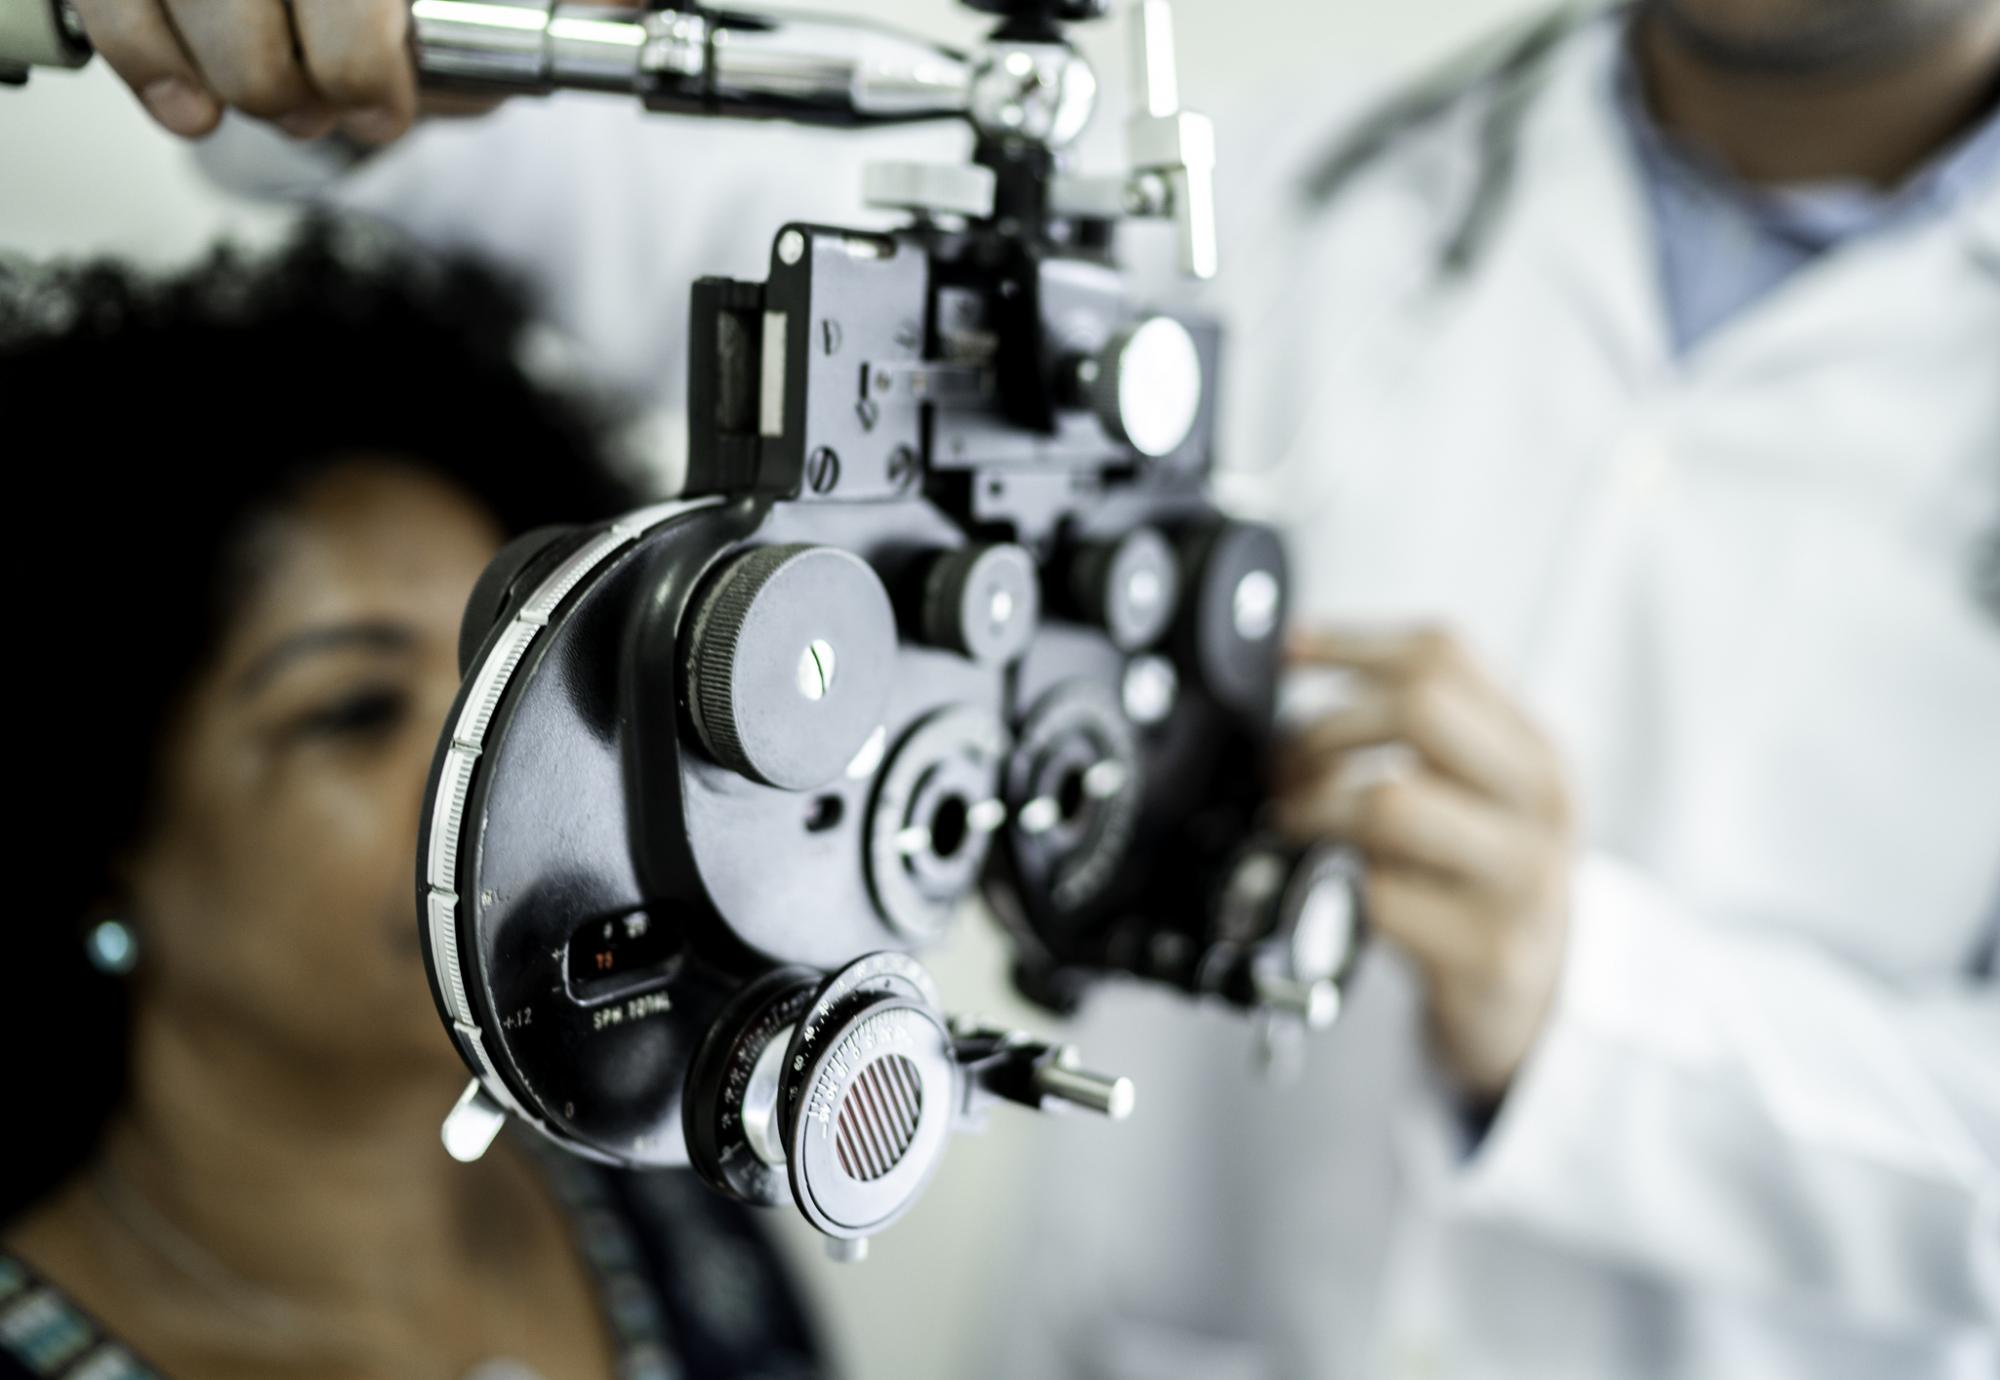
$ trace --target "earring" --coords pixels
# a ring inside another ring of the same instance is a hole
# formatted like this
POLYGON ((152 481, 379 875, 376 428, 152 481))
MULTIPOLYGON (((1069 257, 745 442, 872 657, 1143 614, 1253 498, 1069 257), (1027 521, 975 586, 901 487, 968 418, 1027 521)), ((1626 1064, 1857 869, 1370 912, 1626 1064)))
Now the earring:
POLYGON ((115 918, 106 918, 91 924, 84 934, 85 954, 91 966, 108 975, 118 977, 129 975, 138 964, 139 946, 136 932, 125 922, 115 918))

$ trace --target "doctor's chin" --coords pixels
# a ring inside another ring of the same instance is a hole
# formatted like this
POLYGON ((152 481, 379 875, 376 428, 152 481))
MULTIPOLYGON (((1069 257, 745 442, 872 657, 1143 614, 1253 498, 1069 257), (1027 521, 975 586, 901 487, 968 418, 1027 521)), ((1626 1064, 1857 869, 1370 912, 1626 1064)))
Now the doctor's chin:
POLYGON ((1995 1380, 2000 1377, 2000 0, 743 0, 0 0, 0 433, 31 592, 17 600, 16 839, 0 992, 0 1380, 1995 1380))

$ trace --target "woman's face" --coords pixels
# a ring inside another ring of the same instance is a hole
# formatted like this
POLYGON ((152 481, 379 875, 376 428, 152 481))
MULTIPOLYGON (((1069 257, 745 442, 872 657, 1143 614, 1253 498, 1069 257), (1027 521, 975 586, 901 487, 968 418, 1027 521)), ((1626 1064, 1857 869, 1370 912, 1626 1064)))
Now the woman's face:
POLYGON ((359 459, 332 467, 250 536, 249 584, 214 656, 192 687, 165 740, 155 813, 131 871, 133 909, 142 944, 139 1001, 213 1048, 250 1039, 272 1055, 324 1075, 457 1065, 427 994, 415 918, 415 854, 426 771, 457 686, 456 636, 466 597, 503 536, 489 515, 449 483, 385 461, 359 459))

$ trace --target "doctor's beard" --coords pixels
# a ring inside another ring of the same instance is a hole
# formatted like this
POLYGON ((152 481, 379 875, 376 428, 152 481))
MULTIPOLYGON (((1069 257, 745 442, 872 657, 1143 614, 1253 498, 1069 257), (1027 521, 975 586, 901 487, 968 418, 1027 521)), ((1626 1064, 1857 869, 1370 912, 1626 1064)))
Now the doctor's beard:
POLYGON ((1659 23, 1678 44, 1713 67, 1749 75, 1812 77, 1871 71, 1895 64, 1942 41, 1974 17, 2000 14, 2000 0, 1637 0, 1641 17, 1659 23))

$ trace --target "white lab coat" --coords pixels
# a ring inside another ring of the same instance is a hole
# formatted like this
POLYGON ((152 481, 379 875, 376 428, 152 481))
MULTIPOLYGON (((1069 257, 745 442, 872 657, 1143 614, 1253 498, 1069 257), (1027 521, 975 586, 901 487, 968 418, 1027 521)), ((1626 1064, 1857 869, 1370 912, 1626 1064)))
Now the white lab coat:
POLYGON ((1406 141, 1317 218, 1273 227, 1275 197, 1250 203, 1257 226, 1231 243, 1231 463, 1259 472, 1231 485, 1290 532, 1306 619, 1451 621, 1549 728, 1573 768, 1587 824, 1557 1010, 1477 1153, 1462 1159, 1458 1127, 1424 1062, 1412 983, 1384 954, 1294 1088, 1255 1087, 1226 1025, 1133 993, 1101 1003, 1081 1037, 1098 1061, 1138 1076, 1143 1109, 1122 1138, 1068 1134, 1049 1148, 1050 1212, 1027 1269, 1042 1326, 1000 1339, 1003 1374, 1158 1380, 1346 1375, 1565 1377, 2000 1376, 2000 990, 1971 976, 2000 915, 2000 610, 1978 606, 1973 571, 1978 543, 2000 541, 2000 186, 1962 214, 1842 248, 1677 361, 1671 354, 1643 194, 1611 103, 1609 25, 1572 39, 1523 130, 1518 187, 1470 283, 1435 289, 1434 251, 1472 181, 1476 103, 1406 141))
MULTIPOLYGON (((2000 893, 2000 619, 1973 599, 1973 547, 2000 529, 2000 188, 1963 215, 1843 248, 1677 362, 1670 356, 1643 204, 1610 108, 1604 31, 1573 41, 1525 126, 1519 186, 1471 282, 1431 292, 1433 245, 1471 177, 1470 121, 1451 116, 1390 154, 1322 216, 1297 224, 1241 177, 1223 300, 1233 320, 1228 428, 1237 500, 1275 512, 1290 530, 1306 618, 1454 622, 1547 724, 1572 765, 1589 825, 1558 1008, 1486 1141, 1469 1160, 1423 1056, 1416 993, 1391 952, 1379 950, 1296 1087, 1255 1084, 1241 1022, 1152 993, 1106 993, 1079 1032, 1096 1062, 1139 1078, 1142 1110, 1127 1127, 1060 1124, 1034 1142, 1047 1167, 1018 1293, 996 1302, 992 1368, 1021 1380, 1264 1380, 1311 1376, 1982 1376, 2000 1373, 2000 1007, 1967 975, 2000 893)), ((851 219, 854 151, 774 162, 768 134, 641 125, 608 104, 558 103, 425 134, 336 193, 430 238, 485 248, 534 273, 594 363, 677 409, 685 283, 694 271, 759 275, 772 229, 785 218, 851 219), (759 190, 719 215, 713 197, 736 173, 759 190)), ((1226 142, 1283 164, 1286 139, 1226 142)))

